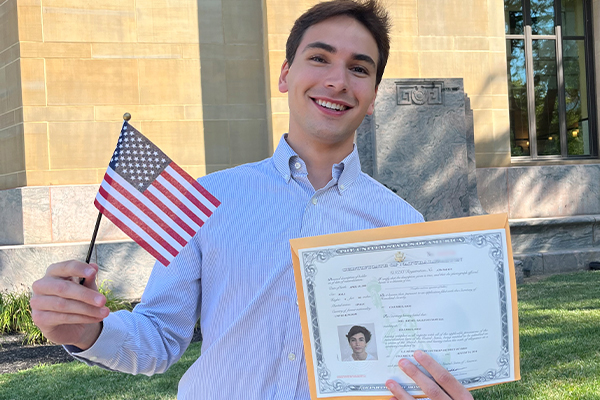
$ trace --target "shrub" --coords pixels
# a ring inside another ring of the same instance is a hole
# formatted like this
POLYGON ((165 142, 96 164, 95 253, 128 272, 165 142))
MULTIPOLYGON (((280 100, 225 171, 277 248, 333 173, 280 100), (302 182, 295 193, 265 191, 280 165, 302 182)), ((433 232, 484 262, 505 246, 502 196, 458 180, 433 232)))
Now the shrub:
MULTIPOLYGON (((21 289, 11 292, 0 292, 0 334, 7 334, 20 333, 24 334, 23 344, 44 344, 47 340, 37 326, 33 323, 30 304, 31 292, 28 288, 22 285, 21 289)), ((106 296, 107 300, 106 306, 112 311, 116 311, 122 309, 131 310, 132 306, 130 302, 120 298, 112 292, 107 281, 102 281, 99 287, 99 291, 106 296)))

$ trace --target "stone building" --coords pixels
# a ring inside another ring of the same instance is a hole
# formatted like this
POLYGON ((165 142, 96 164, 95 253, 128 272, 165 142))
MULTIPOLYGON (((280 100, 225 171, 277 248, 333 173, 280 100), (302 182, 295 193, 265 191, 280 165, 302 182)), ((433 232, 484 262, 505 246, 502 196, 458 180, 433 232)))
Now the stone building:
MULTIPOLYGON (((287 98, 276 87, 285 52, 285 42, 294 19, 317 0, 0 0, 0 289, 19 283, 29 284, 53 261, 85 255, 96 217, 92 202, 114 147, 124 112, 132 113, 132 123, 194 177, 269 156, 288 124, 287 98)), ((472 108, 479 200, 487 213, 508 212, 513 233, 513 247, 529 274, 587 268, 587 262, 600 259, 600 164, 598 160, 597 74, 600 39, 600 0, 385 0, 393 22, 392 49, 384 78, 462 78, 472 108)), ((141 276, 136 283, 116 287, 123 295, 139 296, 153 260, 142 254, 113 225, 103 221, 94 258, 101 266, 108 280, 124 271, 141 276)))

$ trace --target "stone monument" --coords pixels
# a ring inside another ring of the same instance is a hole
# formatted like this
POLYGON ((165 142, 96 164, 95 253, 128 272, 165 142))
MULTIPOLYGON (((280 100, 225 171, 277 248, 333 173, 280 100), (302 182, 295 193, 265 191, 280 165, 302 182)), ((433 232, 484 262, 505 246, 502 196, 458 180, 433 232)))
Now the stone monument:
POLYGON ((358 129, 356 140, 363 171, 385 185, 407 201, 423 214, 426 220, 437 220, 483 214, 477 195, 474 142, 473 114, 464 92, 462 79, 406 79, 402 80, 384 79, 379 86, 374 115, 366 118, 358 129))

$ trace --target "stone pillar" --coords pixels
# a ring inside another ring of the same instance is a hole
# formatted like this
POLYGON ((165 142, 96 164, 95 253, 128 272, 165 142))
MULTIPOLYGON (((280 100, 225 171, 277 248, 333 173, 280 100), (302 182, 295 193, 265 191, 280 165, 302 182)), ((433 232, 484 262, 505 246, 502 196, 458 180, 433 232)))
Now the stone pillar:
POLYGON ((434 220, 461 217, 483 213, 477 196, 473 131, 473 115, 464 92, 462 79, 412 79, 398 80, 386 79, 380 84, 373 118, 367 118, 358 130, 357 139, 363 170, 405 199, 424 215, 427 220, 434 220))

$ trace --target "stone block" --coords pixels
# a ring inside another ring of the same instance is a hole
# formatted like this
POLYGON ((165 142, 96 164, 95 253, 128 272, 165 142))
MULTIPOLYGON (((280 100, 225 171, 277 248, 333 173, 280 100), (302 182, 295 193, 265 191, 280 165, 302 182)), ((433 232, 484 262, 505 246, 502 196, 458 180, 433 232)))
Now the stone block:
POLYGON ((27 170, 47 170, 51 167, 49 165, 48 144, 48 132, 47 123, 42 122, 38 123, 31 123, 29 122, 24 124, 24 136, 25 158, 26 166, 27 170))
POLYGON ((226 44, 243 44, 252 43, 262 45, 263 39, 263 16, 261 0, 222 0, 223 8, 222 10, 224 39, 226 44))
POLYGON ((0 130, 0 175, 8 174, 25 170, 25 152, 24 141, 23 124, 19 124, 0 130))
POLYGON ((23 6, 19 4, 18 7, 18 17, 19 41, 24 42, 43 42, 42 25, 42 11, 40 6, 23 6))
POLYGON ((139 42, 162 43, 198 43, 198 9, 195 2, 186 1, 157 4, 152 1, 136 1, 137 31, 137 39, 139 42))
POLYGON ((26 42, 22 41, 20 44, 21 57, 26 58, 91 58, 91 45, 82 43, 62 43, 40 42, 26 42))
POLYGON ((23 215, 21 211, 22 209, 22 198, 20 189, 9 189, 7 190, 0 190, 0 228, 0 245, 18 244, 23 243, 23 215))
POLYGON ((358 129, 357 129, 355 142, 358 149, 360 149, 359 157, 362 171, 370 176, 374 176, 375 160, 374 161, 375 153, 374 143, 376 131, 376 125, 373 116, 367 115, 362 122, 358 129))
POLYGON ((49 124, 48 142, 51 169, 77 169, 106 167, 115 148, 120 132, 120 124, 116 122, 55 122, 49 124), (93 151, 84 151, 87 149, 93 149, 93 151))
POLYGON ((109 281, 109 285, 115 293, 122 297, 132 299, 137 299, 141 297, 153 267, 155 260, 152 256, 135 243, 131 241, 120 242, 98 243, 96 249, 98 255, 97 260, 99 267, 99 279, 109 281))
POLYGON ((129 112, 132 116, 131 122, 135 127, 138 121, 147 120, 181 120, 186 119, 184 112, 184 106, 158 105, 120 105, 116 106, 98 106, 94 107, 96 121, 109 121, 122 122, 124 113, 129 112))
MULTIPOLYGON (((52 232, 52 242, 75 242, 79 241, 83 242, 91 240, 96 221, 98 215, 98 211, 94 205, 94 199, 98 190, 98 185, 72 185, 68 186, 58 186, 50 187, 52 232)), ((117 240, 126 238, 128 237, 107 219, 103 218, 98 233, 97 240, 117 240)))
POLYGON ((135 104, 139 103, 138 73, 137 60, 91 60, 69 59, 46 59, 46 78, 48 105, 86 105, 135 104))
POLYGON ((0 190, 15 188, 25 186, 27 185, 27 177, 25 171, 18 171, 20 172, 11 173, 3 175, 0 175, 0 190))
POLYGON ((266 104, 265 98, 266 94, 265 89, 265 81, 263 60, 226 60, 226 72, 227 102, 230 104, 266 104))
POLYGON ((119 1, 85 1, 45 0, 43 9, 43 34, 45 42, 116 42, 116 43, 137 41, 136 32, 136 17, 133 0, 119 1))
POLYGON ((477 190, 479 199, 483 208, 486 212, 491 214, 500 213, 509 213, 508 203, 507 170, 506 168, 477 168, 476 172, 478 185, 477 190))
POLYGON ((198 4, 198 18, 199 42, 203 44, 225 44, 223 28, 223 18, 222 1, 200 1, 198 4))
POLYGON ((388 63, 383 77, 407 78, 421 75, 420 74, 420 66, 418 53, 413 52, 395 51, 391 51, 388 59, 388 63))
POLYGON ((593 226, 595 219, 593 216, 578 216, 573 217, 534 219, 510 220, 512 242, 515 253, 548 252, 555 251, 574 250, 578 248, 587 248, 594 245, 593 226))
POLYGON ((5 1, 0 4, 0 51, 7 49, 20 41, 19 40, 17 1, 5 1))
POLYGON ((454 41, 454 49, 461 51, 490 51, 490 39, 487 37, 482 37, 458 36, 454 41))
POLYGON ((52 242, 51 219, 50 199, 48 187, 25 187, 20 189, 22 197, 22 208, 21 212, 23 216, 23 244, 29 244, 48 243, 52 242))
POLYGON ((204 146, 204 130, 202 121, 142 121, 135 127, 146 136, 169 156, 174 161, 180 165, 205 165, 204 146))
POLYGON ((206 159, 206 164, 217 165, 226 165, 231 164, 231 144, 229 130, 229 121, 211 121, 204 121, 205 161, 206 159))
POLYGON ((268 151, 268 133, 266 120, 250 120, 246 121, 229 121, 230 148, 231 154, 231 164, 236 165, 259 161, 269 156, 268 151))
POLYGON ((521 261, 521 269, 524 276, 525 277, 544 274, 544 269, 543 258, 542 253, 528 253, 526 254, 515 254, 514 259, 521 261))
MULTIPOLYGON (((34 281, 39 279, 44 276, 46 270, 51 264, 63 261, 72 260, 79 260, 84 261, 88 250, 88 244, 68 244, 54 245, 38 245, 6 246, 0 247, 0 291, 5 290, 12 291, 21 289, 22 285, 26 287, 30 288, 34 281)), ((92 263, 96 260, 95 254, 93 254, 92 263)))
POLYGON ((52 106, 48 107, 44 106, 25 106, 23 109, 23 119, 28 122, 62 122, 85 121, 94 121, 94 106, 52 106))
POLYGON ((97 172, 95 169, 67 169, 63 170, 39 171, 27 171, 27 184, 31 186, 58 185, 73 185, 82 184, 99 183, 97 172))
POLYGON ((0 130, 16 124, 23 121, 18 121, 18 115, 21 115, 21 110, 18 111, 16 110, 12 111, 10 111, 0 115, 0 130))
POLYGON ((420 35, 427 36, 472 36, 477 37, 488 36, 489 29, 487 17, 481 18, 487 15, 488 2, 482 2, 477 0, 457 1, 448 1, 440 2, 436 0, 419 0, 417 12, 418 18, 418 31, 420 35))
POLYGON ((546 217, 595 214, 600 214, 600 165, 594 164, 586 165, 567 165, 516 167, 508 169, 508 184, 511 195, 509 205, 511 214, 509 218, 546 217))
POLYGON ((544 273, 546 274, 570 272, 580 270, 585 270, 589 269, 589 262, 600 260, 600 250, 596 249, 576 249, 572 250, 559 252, 546 252, 542 254, 544 266, 544 273))
POLYGON ((182 45, 178 44, 134 43, 91 43, 91 58, 98 59, 179 59, 183 58, 182 51, 182 45))
POLYGON ((5 76, 5 81, 2 82, 0 77, 0 83, 4 83, 6 100, 4 111, 0 107, 0 112, 12 110, 19 108, 23 106, 23 95, 22 97, 23 89, 21 79, 21 59, 7 65, 3 68, 5 76))
POLYGON ((168 104, 172 105, 181 104, 202 104, 202 94, 200 80, 200 64, 198 60, 160 60, 144 59, 139 61, 140 91, 140 102, 143 104, 168 104))
MULTIPOLYGON (((431 220, 460 217, 479 213, 478 202, 474 189, 476 180, 474 160, 469 161, 468 151, 474 151, 473 145, 471 119, 467 117, 462 79, 416 80, 386 80, 380 84, 375 106, 374 178, 394 190, 424 215, 427 220, 431 220), (473 174, 471 184, 469 178, 473 174)), ((363 149, 358 148, 362 158, 368 157, 363 149)))

